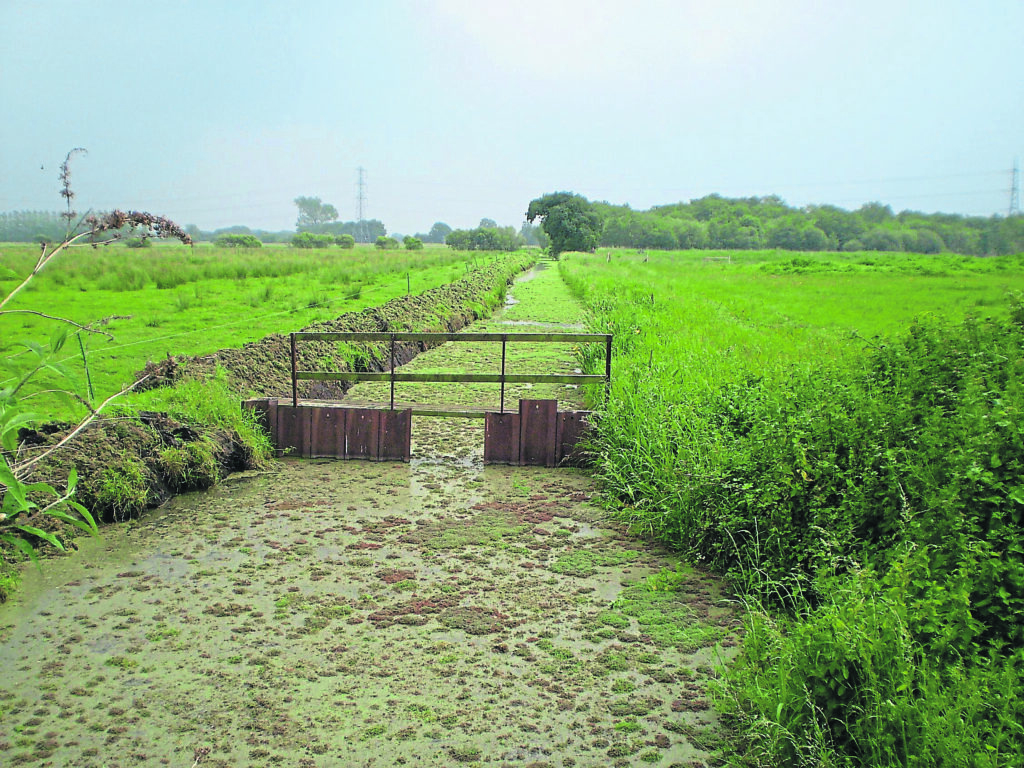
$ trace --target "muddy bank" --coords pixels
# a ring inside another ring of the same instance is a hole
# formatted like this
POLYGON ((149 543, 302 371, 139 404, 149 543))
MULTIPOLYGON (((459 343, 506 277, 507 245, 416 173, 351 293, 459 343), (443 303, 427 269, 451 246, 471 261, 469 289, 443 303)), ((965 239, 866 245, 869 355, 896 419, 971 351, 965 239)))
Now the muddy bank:
MULTIPOLYGON (((183 424, 158 414, 145 414, 140 418, 100 418, 66 447, 39 465, 30 479, 63 488, 72 466, 79 475, 77 498, 98 519, 105 521, 125 520, 165 501, 172 493, 207 488, 231 472, 259 468, 251 450, 235 434, 200 424, 183 424), (160 456, 170 449, 180 452, 192 464, 175 473, 160 456)), ((533 257, 515 254, 476 270, 460 281, 413 296, 398 298, 376 307, 303 328, 308 331, 457 331, 476 319, 489 314, 503 303, 508 285, 529 265, 533 257)), ((290 395, 290 352, 288 336, 272 335, 240 348, 224 349, 204 358, 170 358, 147 366, 138 376, 149 376, 142 389, 172 384, 185 376, 204 377, 221 366, 238 392, 266 395, 290 395)), ((325 370, 384 370, 388 353, 371 345, 340 347, 332 343, 308 342, 301 345, 299 366, 325 370)), ((22 437, 34 452, 58 443, 71 425, 51 425, 35 430, 23 430, 22 437)), ((306 382, 299 388, 304 396, 340 398, 350 384, 306 382)), ((66 542, 75 534, 74 529, 49 516, 34 515, 28 523, 53 533, 66 542)), ((395 346, 398 363, 405 364, 429 346, 425 344, 400 344, 395 346)))

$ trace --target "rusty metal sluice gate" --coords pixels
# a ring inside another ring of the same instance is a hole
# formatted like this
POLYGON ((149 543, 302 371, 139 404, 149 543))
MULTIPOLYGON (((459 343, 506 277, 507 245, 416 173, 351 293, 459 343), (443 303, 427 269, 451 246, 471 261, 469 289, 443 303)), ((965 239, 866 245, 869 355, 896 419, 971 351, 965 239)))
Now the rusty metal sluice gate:
POLYGON ((292 402, 278 398, 248 400, 243 404, 257 412, 277 448, 300 456, 379 461, 410 461, 412 415, 485 419, 484 462, 490 464, 555 466, 577 464, 582 460, 576 447, 586 434, 592 419, 591 411, 557 411, 557 400, 520 400, 515 411, 505 410, 505 384, 533 383, 578 384, 603 383, 606 394, 610 387, 612 334, 389 333, 351 332, 299 332, 291 334, 292 402), (431 346, 444 342, 501 342, 501 367, 499 373, 396 373, 395 346, 397 342, 414 342, 431 346), (604 343, 605 375, 581 374, 508 374, 506 350, 508 343, 604 343), (326 372, 298 370, 297 342, 305 340, 356 342, 388 342, 390 369, 383 372, 326 372), (422 406, 395 409, 395 386, 402 382, 463 383, 500 383, 500 410, 422 406), (299 401, 298 381, 390 382, 390 403, 353 407, 341 401, 299 401))

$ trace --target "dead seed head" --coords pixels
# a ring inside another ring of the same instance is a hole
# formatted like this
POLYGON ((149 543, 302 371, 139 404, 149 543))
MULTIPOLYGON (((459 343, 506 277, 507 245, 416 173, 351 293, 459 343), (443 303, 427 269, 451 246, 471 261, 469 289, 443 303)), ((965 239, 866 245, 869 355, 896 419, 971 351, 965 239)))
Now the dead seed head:
POLYGON ((99 235, 105 232, 120 230, 127 227, 138 227, 142 229, 144 237, 175 238, 187 245, 192 245, 192 239, 179 225, 167 218, 144 212, 133 211, 125 212, 117 210, 101 215, 91 215, 85 218, 85 222, 93 236, 99 235))

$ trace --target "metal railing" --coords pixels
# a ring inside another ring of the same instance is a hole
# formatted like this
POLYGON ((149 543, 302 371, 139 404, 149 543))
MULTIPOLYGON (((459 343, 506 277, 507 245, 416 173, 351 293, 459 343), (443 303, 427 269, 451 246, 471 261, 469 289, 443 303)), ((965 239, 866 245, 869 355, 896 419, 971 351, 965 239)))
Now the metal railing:
MULTIPOLYGON (((610 389, 612 341, 612 334, 547 333, 450 333, 374 332, 295 332, 290 334, 293 405, 298 405, 298 381, 337 381, 341 382, 390 381, 390 410, 395 408, 395 384, 405 382, 466 383, 497 383, 501 384, 500 409, 504 413, 506 384, 539 383, 562 384, 583 384, 604 383, 606 392, 610 389), (498 373, 396 373, 396 342, 424 342, 436 344, 446 341, 457 342, 501 342, 501 367, 498 373), (605 375, 583 374, 510 374, 506 372, 507 344, 511 343, 603 343, 605 347, 605 375), (390 346, 390 370, 383 372, 322 372, 298 370, 297 341, 315 341, 374 342, 388 342, 390 346)), ((419 412, 423 415, 450 416, 466 416, 466 412, 441 410, 419 412)))

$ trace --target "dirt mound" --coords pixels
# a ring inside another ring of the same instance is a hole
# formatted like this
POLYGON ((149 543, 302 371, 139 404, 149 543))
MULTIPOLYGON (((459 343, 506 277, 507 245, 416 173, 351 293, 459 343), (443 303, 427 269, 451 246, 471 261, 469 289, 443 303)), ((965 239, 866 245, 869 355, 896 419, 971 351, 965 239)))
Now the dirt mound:
MULTIPOLYGON (((300 330, 310 332, 455 332, 488 314, 503 302, 506 289, 516 275, 529 265, 524 257, 510 257, 471 272, 465 279, 415 295, 396 298, 380 306, 342 315, 332 321, 315 323, 300 330)), ((200 376, 211 373, 218 367, 225 369, 236 388, 262 396, 287 396, 291 394, 291 357, 289 336, 275 333, 239 348, 222 349, 212 355, 200 357, 169 357, 165 360, 149 364, 136 376, 149 375, 142 389, 170 384, 185 375, 200 376)), ((390 349, 384 344, 358 344, 341 348, 332 342, 304 341, 298 348, 298 368, 304 370, 363 371, 384 371, 390 365, 390 349)), ((331 399, 342 397, 351 384, 342 382, 299 382, 299 397, 331 399)), ((403 365, 431 346, 425 343, 403 342, 396 344, 396 364, 403 365)))

